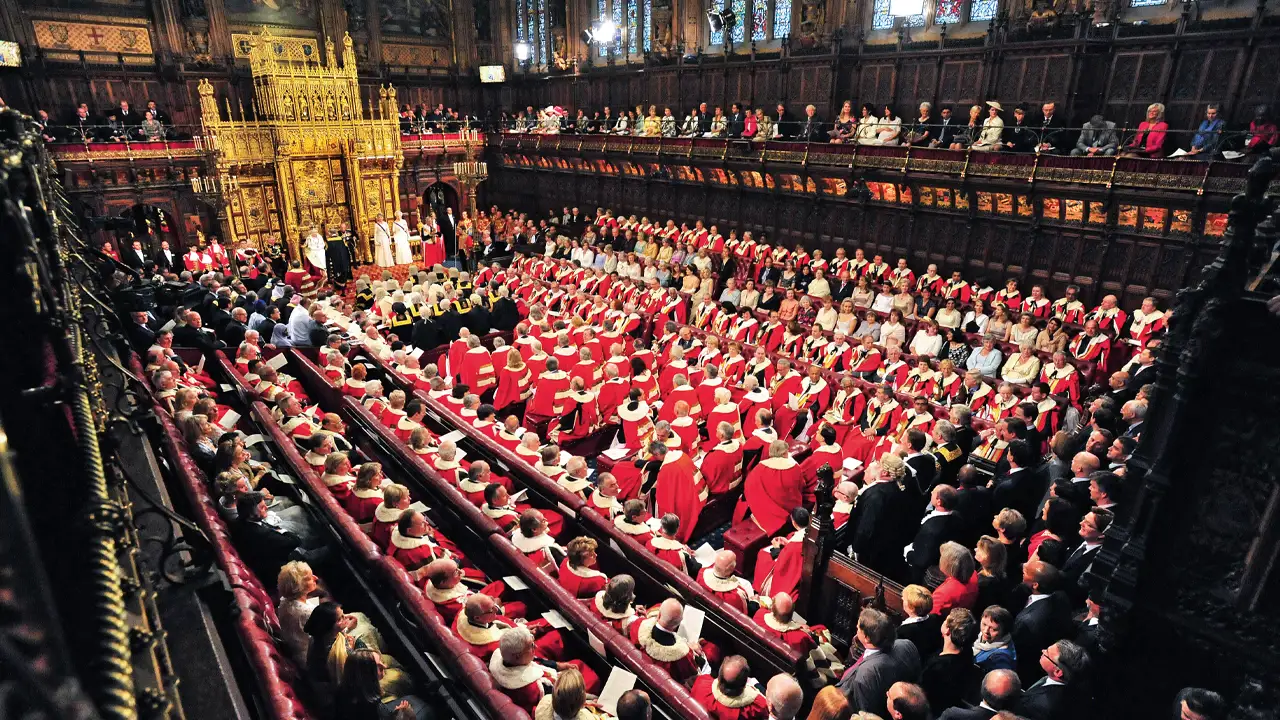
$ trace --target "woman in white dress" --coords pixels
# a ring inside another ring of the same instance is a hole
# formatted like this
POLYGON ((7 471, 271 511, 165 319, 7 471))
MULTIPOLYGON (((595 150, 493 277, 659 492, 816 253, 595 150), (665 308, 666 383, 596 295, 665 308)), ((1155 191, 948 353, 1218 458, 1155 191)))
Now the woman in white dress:
POLYGON ((380 213, 374 223, 374 236, 373 240, 375 264, 380 267, 391 267, 395 264, 392 252, 391 228, 380 213))
POLYGON ((1002 110, 1002 106, 997 101, 987 101, 989 116, 984 120, 982 131, 978 138, 970 147, 974 150, 995 152, 1000 150, 1004 124, 999 114, 1002 110))
POLYGON ((327 273, 326 243, 316 227, 312 226, 308 235, 305 240, 305 254, 307 261, 321 273, 327 273))
POLYGON ((410 240, 408 223, 404 219, 402 212, 397 211, 397 219, 392 226, 392 233, 394 244, 394 260, 396 265, 404 265, 413 263, 413 255, 410 240))

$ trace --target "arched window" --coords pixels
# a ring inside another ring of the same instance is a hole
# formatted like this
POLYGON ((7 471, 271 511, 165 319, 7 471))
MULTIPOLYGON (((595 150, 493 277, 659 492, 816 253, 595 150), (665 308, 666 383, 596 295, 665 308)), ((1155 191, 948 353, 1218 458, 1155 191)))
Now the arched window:
POLYGON ((597 27, 602 19, 607 19, 613 22, 617 30, 612 42, 596 44, 596 52, 600 58, 610 54, 617 56, 639 56, 652 49, 652 0, 597 0, 597 10, 594 23, 597 27))
MULTIPOLYGON (((735 21, 729 37, 732 43, 737 44, 743 43, 750 34, 751 41, 764 42, 786 38, 790 35, 793 0, 710 0, 710 7, 720 12, 724 12, 727 6, 735 14, 735 21)), ((723 30, 710 32, 710 47, 715 48, 725 45, 725 35, 723 30)))
MULTIPOLYGON (((929 6, 933 6, 933 23, 938 25, 957 24, 964 22, 987 22, 995 18, 1000 0, 925 0, 925 13, 905 17, 906 27, 922 27, 926 25, 929 6)), ((893 0, 874 0, 872 12, 872 28, 876 30, 893 29, 896 19, 891 10, 893 0)))
POLYGON ((534 66, 546 66, 551 62, 550 47, 546 17, 546 0, 514 0, 515 8, 515 32, 516 44, 526 44, 529 51, 528 62, 534 66))

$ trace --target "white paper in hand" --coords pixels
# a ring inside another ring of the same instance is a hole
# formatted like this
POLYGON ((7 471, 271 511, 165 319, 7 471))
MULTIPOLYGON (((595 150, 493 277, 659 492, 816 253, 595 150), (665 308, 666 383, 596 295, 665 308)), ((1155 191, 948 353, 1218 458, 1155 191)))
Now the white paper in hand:
POLYGON ((220 391, 225 392, 231 392, 235 389, 232 385, 223 383, 219 385, 220 391))
POLYGON ((636 675, 624 669, 614 666, 598 698, 599 704, 612 716, 617 716, 617 704, 620 697, 635 686, 637 679, 636 675))
POLYGON ((684 616, 679 629, 681 633, 689 643, 697 643, 701 636, 701 632, 705 619, 706 615, 704 611, 694 607, 686 606, 684 610, 684 616))
POLYGON ((603 451, 603 455, 615 461, 620 460, 625 457, 630 453, 630 449, 624 446, 621 447, 613 448, 603 451))
POLYGON ((219 421, 218 425, 225 430, 232 430, 242 415, 233 410, 229 410, 223 417, 221 421, 219 421))
POLYGON ((465 434, 461 430, 456 430, 439 437, 440 442, 452 442, 456 443, 464 438, 465 434))
POLYGON ((199 373, 203 372, 205 366, 206 360, 206 356, 202 354, 197 365, 195 369, 196 372, 199 373))
POLYGON ((516 503, 524 501, 528 495, 528 488, 525 488, 510 497, 511 502, 516 503))
POLYGON ((714 564, 716 552, 708 543, 704 543, 695 550, 694 557, 701 567, 708 567, 714 564))
POLYGON ((505 576, 502 578, 505 585, 512 590, 519 591, 528 589, 528 585, 523 580, 517 576, 505 576))
POLYGON ((287 365, 288 361, 288 355, 281 353, 276 355, 267 361, 267 365, 278 371, 287 365))
POLYGON ((426 350, 422 348, 417 348, 412 351, 408 356, 419 360, 426 350))
POLYGON ((172 330, 176 326, 176 322, 173 320, 171 320, 161 327, 160 332, 167 332, 172 330))
POLYGON ((256 444, 261 443, 264 439, 261 434, 255 434, 245 438, 245 443, 246 447, 252 446, 256 444))
POLYGON ((562 450, 559 458, 559 462, 562 467, 566 465, 569 459, 572 459, 573 455, 566 451, 562 450))
POLYGON ((542 617, 553 627, 561 629, 571 629, 573 627, 565 617, 555 609, 542 613, 542 617))
POLYGON ((652 531, 656 533, 661 530, 661 521, 657 518, 651 516, 645 523, 652 531))
POLYGON ((425 513, 429 512, 430 508, 420 501, 416 501, 409 506, 408 509, 416 511, 420 513, 425 513))

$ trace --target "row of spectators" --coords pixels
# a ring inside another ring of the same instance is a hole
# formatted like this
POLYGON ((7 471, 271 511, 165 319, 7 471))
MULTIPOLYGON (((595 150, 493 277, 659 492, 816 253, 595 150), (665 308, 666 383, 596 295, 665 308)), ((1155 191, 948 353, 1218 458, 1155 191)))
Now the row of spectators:
POLYGON ((615 113, 611 107, 589 112, 580 108, 573 117, 558 107, 536 111, 532 106, 499 120, 503 128, 515 132, 631 135, 653 137, 698 137, 758 140, 788 140, 874 146, 903 146, 995 152, 1070 154, 1074 156, 1112 156, 1119 154, 1144 157, 1222 158, 1220 152, 1262 153, 1277 142, 1277 127, 1265 106, 1258 106, 1248 128, 1229 129, 1217 105, 1209 105, 1188 144, 1170 142, 1164 104, 1152 104, 1136 130, 1118 129, 1117 123, 1100 114, 1092 116, 1077 130, 1072 130, 1053 102, 1043 103, 1037 117, 1021 104, 1007 111, 998 100, 969 107, 967 121, 957 116, 951 107, 934 108, 933 103, 921 102, 916 119, 902 118, 892 105, 877 106, 864 102, 856 113, 852 101, 846 101, 834 121, 819 118, 814 105, 806 106, 802 115, 795 118, 783 103, 772 109, 732 103, 728 111, 703 103, 682 116, 670 107, 641 106, 615 113))

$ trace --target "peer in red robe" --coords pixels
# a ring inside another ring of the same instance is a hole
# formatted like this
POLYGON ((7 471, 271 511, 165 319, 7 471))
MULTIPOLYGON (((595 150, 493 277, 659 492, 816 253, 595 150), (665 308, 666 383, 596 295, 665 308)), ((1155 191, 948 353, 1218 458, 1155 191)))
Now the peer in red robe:
POLYGON ((798 463, 789 455, 786 443, 779 441, 770 445, 768 458, 762 460, 748 475, 744 484, 744 495, 734 513, 735 524, 749 516, 767 535, 772 536, 789 521, 791 509, 801 506, 803 498, 803 480, 798 469, 798 463))
POLYGON ((698 583, 721 601, 745 613, 748 607, 748 603, 755 594, 750 582, 733 574, 733 552, 721 550, 717 555, 716 564, 705 568, 698 574, 698 583), (717 569, 721 562, 720 554, 728 553, 729 569, 725 570, 717 569))
POLYGON ((603 423, 609 423, 617 414, 619 406, 626 401, 630 386, 626 379, 617 376, 607 379, 601 386, 597 394, 597 401, 598 415, 603 423))
POLYGON ((628 449, 637 450, 645 448, 653 436, 654 426, 649 414, 649 406, 643 400, 638 397, 642 392, 637 389, 632 389, 629 401, 618 407, 617 412, 622 422, 625 445, 628 449))
POLYGON ((650 617, 631 624, 629 630, 630 640, 636 645, 650 658, 653 663, 663 668, 672 679, 679 683, 687 683, 698 675, 702 662, 697 650, 678 633, 658 626, 657 617, 650 617))
POLYGON ((727 695, 721 687, 721 680, 708 675, 701 675, 696 678, 690 693, 695 701, 703 707, 713 720, 767 720, 770 716, 769 703, 765 695, 755 687, 746 683, 746 670, 744 666, 742 681, 745 685, 737 695, 727 695))
POLYGON ((667 450, 660 452, 661 462, 654 493, 655 517, 667 513, 672 513, 680 517, 681 527, 676 539, 687 543, 693 532, 709 494, 707 487, 700 473, 686 452, 678 450, 667 450))
POLYGON ((692 553, 688 546, 678 540, 663 533, 653 535, 646 548, 660 559, 665 561, 682 572, 686 572, 686 561, 692 557, 692 553))
POLYGON ((855 458, 866 465, 890 449, 892 444, 892 431, 902 410, 891 390, 881 385, 876 392, 876 396, 868 403, 864 417, 859 426, 859 430, 849 434, 843 446, 845 456, 855 458))
POLYGON ((719 441, 706 455, 701 462, 700 468, 710 495, 719 495, 732 491, 740 485, 743 479, 743 459, 742 442, 731 436, 727 438, 717 437, 719 441))
POLYGON ((525 426, 533 428, 540 422, 563 415, 564 401, 569 391, 570 381, 568 373, 558 369, 558 365, 553 358, 548 360, 548 370, 540 375, 535 384, 535 388, 525 413, 525 426))
POLYGON ((796 515, 802 514, 806 527, 795 528, 795 516, 789 526, 792 532, 784 538, 775 538, 771 546, 763 548, 759 551, 755 568, 755 584, 762 595, 772 597, 780 593, 785 593, 795 600, 803 570, 803 546, 809 515, 802 507, 796 515))
MULTIPOLYGON (((581 599, 591 598, 603 589, 608 579, 605 574, 589 567, 572 564, 570 557, 566 557, 560 564, 557 578, 560 584, 576 598, 581 599)), ((574 551, 574 544, 576 540, 569 542, 568 549, 571 555, 574 551)))

